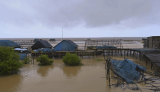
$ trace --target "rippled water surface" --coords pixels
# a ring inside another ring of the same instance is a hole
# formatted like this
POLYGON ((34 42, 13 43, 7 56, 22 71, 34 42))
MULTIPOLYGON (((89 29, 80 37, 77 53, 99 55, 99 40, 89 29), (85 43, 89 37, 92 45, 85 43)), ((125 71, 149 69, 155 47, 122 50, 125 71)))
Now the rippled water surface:
MULTIPOLYGON (((52 59, 55 61, 53 65, 45 66, 39 66, 36 62, 33 66, 33 64, 28 64, 21 68, 19 73, 15 75, 6 76, 0 77, 0 92, 132 92, 133 90, 126 89, 124 90, 120 87, 114 87, 109 88, 109 84, 107 80, 106 79, 105 62, 103 57, 99 56, 97 57, 87 58, 87 57, 82 59, 83 66, 77 66, 73 67, 69 66, 65 66, 62 61, 62 59, 52 59), (98 61, 95 59, 100 59, 103 61, 98 61)), ((145 65, 145 62, 141 61, 138 59, 131 57, 126 57, 129 59, 135 62, 140 64, 145 65)), ((139 84, 137 84, 141 89, 144 92, 152 92, 149 90, 144 88, 146 85, 143 83, 139 84)), ((125 57, 115 56, 111 58, 113 58, 119 60, 121 60, 125 57)), ((116 83, 116 79, 111 79, 112 84, 116 83)), ((149 72, 150 70, 151 72, 149 64, 148 66, 149 72)))

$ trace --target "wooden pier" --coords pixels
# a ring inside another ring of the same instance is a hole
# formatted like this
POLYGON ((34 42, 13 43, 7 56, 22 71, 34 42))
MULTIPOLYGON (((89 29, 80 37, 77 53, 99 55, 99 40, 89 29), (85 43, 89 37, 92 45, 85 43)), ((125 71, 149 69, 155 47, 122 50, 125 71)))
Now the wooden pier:
POLYGON ((85 51, 61 51, 51 52, 39 53, 41 52, 35 53, 37 52, 33 53, 32 52, 32 57, 35 57, 36 58, 42 54, 48 55, 50 57, 56 57, 60 58, 64 56, 65 56, 66 53, 76 54, 76 55, 81 57, 82 59, 84 55, 85 56, 91 57, 96 56, 102 53, 99 52, 94 50, 87 50, 85 51))
POLYGON ((156 71, 160 72, 160 50, 159 49, 149 50, 151 49, 145 50, 141 49, 143 50, 137 51, 136 51, 140 60, 142 59, 140 58, 145 58, 146 63, 146 67, 148 62, 149 63, 150 60, 151 69, 152 69, 154 65, 155 70, 157 66, 158 68, 158 70, 156 71))
POLYGON ((150 60, 151 70, 153 67, 155 67, 153 68, 158 67, 158 70, 156 71, 160 72, 160 50, 158 49, 153 50, 151 49, 146 49, 148 50, 144 49, 127 49, 120 48, 116 49, 103 49, 101 50, 103 54, 105 60, 107 56, 117 56, 115 55, 122 56, 132 56, 136 58, 139 58, 140 60, 145 59, 146 63, 146 67, 147 65, 147 64, 150 60))
POLYGON ((146 61, 146 66, 147 64, 147 59, 151 61, 152 61, 151 66, 152 69, 154 63, 156 65, 159 67, 160 67, 160 54, 145 54, 146 58, 147 58, 146 61))
MULTIPOLYGON (((64 56, 65 56, 66 53, 73 53, 81 57, 82 59, 84 56, 91 57, 95 57, 99 55, 105 56, 104 57, 105 60, 107 56, 131 56, 137 58, 141 59, 139 60, 145 59, 146 63, 147 66, 147 64, 150 60, 151 65, 151 69, 154 67, 152 66, 156 66, 160 68, 160 55, 160 50, 156 49, 158 50, 149 50, 139 49, 141 50, 134 49, 120 48, 116 48, 114 49, 100 49, 90 50, 74 51, 63 51, 49 52, 43 53, 37 52, 39 53, 32 53, 32 58, 34 55, 34 58, 36 58, 42 54, 45 54, 49 56, 50 57, 54 57, 58 58, 56 57, 60 58, 64 56)), ((159 73, 160 71, 160 70, 159 68, 159 73)))

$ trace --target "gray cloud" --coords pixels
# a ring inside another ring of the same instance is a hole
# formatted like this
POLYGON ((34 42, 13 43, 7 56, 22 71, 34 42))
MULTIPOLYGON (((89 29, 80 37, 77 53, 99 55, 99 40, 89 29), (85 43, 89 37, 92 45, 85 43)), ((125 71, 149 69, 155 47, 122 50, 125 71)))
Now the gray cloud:
POLYGON ((116 25, 121 24, 129 26, 143 26, 149 24, 155 24, 159 23, 160 11, 158 10, 160 7, 160 1, 158 0, 66 0, 14 0, 3 0, 1 1, 0 2, 0 11, 1 13, 0 18, 1 22, 0 23, 11 23, 21 25, 28 25, 33 24, 40 23, 43 25, 51 27, 59 26, 70 27, 78 25, 83 25, 87 27, 99 27, 111 25, 116 25))

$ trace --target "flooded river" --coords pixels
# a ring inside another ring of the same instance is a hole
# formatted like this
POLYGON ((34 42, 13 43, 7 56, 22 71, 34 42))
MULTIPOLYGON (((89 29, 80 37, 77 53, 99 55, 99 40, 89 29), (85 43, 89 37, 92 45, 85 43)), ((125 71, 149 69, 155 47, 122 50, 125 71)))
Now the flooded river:
MULTIPOLYGON (((14 75, 0 77, 0 92, 133 92, 133 90, 127 89, 125 89, 125 90, 120 87, 116 87, 112 86, 110 89, 108 80, 106 80, 105 62, 103 57, 102 56, 98 56, 98 57, 87 58, 87 57, 82 59, 83 66, 77 66, 73 67, 69 66, 65 66, 61 59, 53 59, 54 61, 53 65, 45 66, 39 66, 38 63, 32 64, 28 64, 21 68, 19 73, 14 75), (103 61, 97 61, 97 59, 101 59, 103 61)), ((146 84, 142 83, 141 84, 137 84, 141 89, 144 92, 152 92, 151 90, 145 89, 146 84)), ((132 57, 125 57, 135 62, 140 64, 145 65, 144 61, 138 61, 140 60, 132 57)), ((111 58, 113 58, 119 60, 123 60, 124 57, 119 56, 115 56, 111 58)), ((114 84, 116 83, 116 79, 111 79, 111 83, 114 84)), ((148 71, 152 71, 149 64, 148 67, 148 71)))

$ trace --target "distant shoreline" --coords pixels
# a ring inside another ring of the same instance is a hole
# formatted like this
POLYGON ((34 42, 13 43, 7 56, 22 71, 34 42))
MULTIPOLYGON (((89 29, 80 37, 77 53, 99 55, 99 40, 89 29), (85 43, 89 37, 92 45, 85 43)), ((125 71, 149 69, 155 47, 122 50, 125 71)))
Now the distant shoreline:
MULTIPOLYGON (((88 37, 80 38, 81 37, 77 38, 63 38, 63 40, 67 40, 65 39, 70 40, 76 40, 74 39, 81 40, 88 40, 86 39, 95 40, 110 40, 114 39, 114 40, 118 39, 127 40, 142 40, 142 38, 148 38, 146 37, 90 37, 86 38, 88 37)), ((47 40, 51 39, 62 40, 62 38, 0 38, 0 40, 29 40, 40 39, 47 40)))

